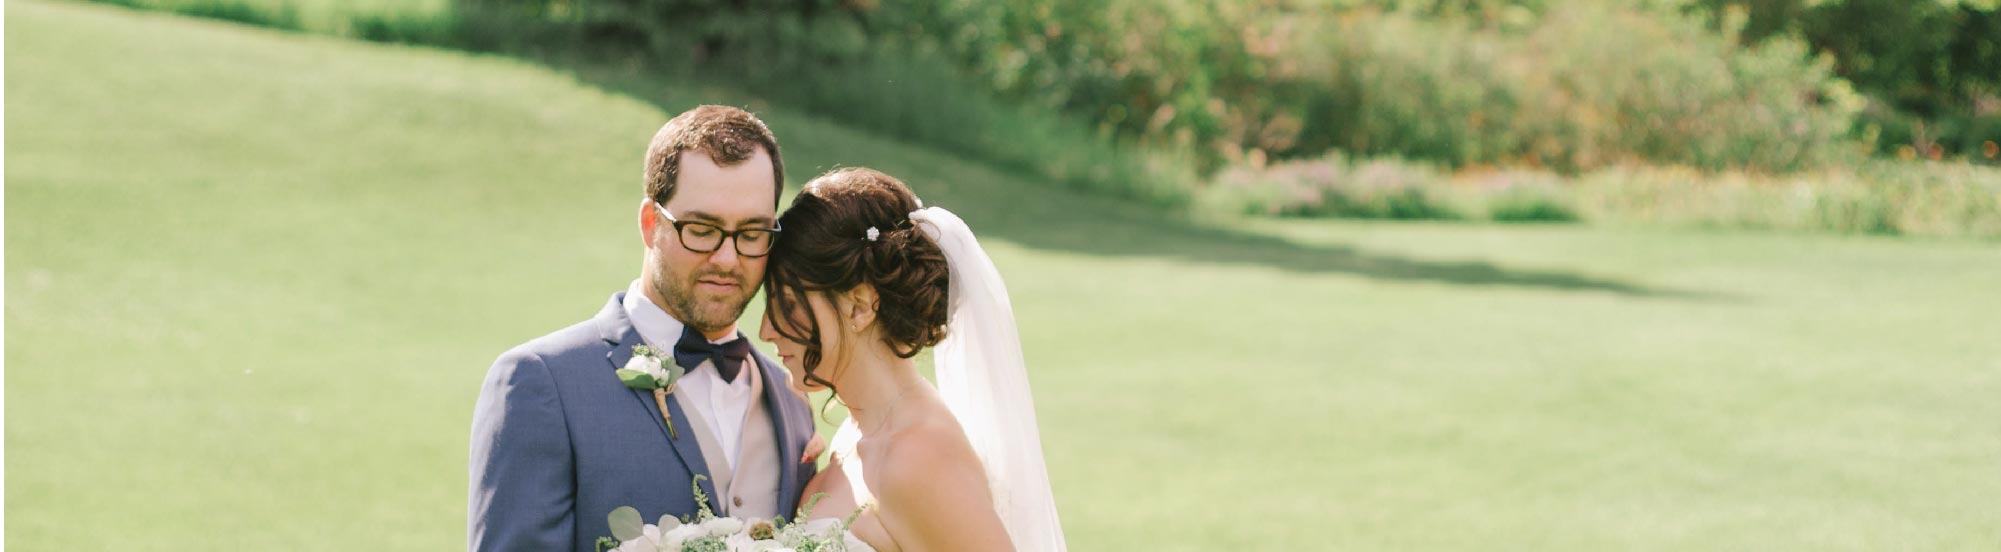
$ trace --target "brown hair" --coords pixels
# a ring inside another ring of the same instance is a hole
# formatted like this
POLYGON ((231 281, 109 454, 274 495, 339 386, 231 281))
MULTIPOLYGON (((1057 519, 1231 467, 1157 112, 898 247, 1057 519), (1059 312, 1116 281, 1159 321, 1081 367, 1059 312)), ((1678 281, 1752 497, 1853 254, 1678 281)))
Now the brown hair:
POLYGON ((778 196, 782 195, 784 178, 780 150, 773 135, 763 122, 749 112, 733 107, 714 105, 703 105, 682 113, 663 125, 652 139, 645 156, 644 179, 646 197, 664 206, 676 192, 679 173, 680 153, 691 150, 703 153, 720 166, 732 166, 751 158, 760 146, 770 156, 774 174, 774 207, 778 196))
POLYGON ((776 243, 767 266, 767 312, 777 333, 802 345, 806 381, 831 388, 831 381, 814 374, 821 358, 819 322, 809 315, 802 321, 790 315, 807 310, 809 292, 843 293, 865 282, 875 288, 878 296, 875 319, 884 341, 898 357, 909 358, 944 339, 947 319, 948 277, 947 261, 938 246, 911 223, 908 214, 922 207, 921 202, 900 180, 866 167, 834 170, 809 182, 778 220, 786 233, 776 243), (868 237, 871 227, 878 233, 873 240, 868 237))

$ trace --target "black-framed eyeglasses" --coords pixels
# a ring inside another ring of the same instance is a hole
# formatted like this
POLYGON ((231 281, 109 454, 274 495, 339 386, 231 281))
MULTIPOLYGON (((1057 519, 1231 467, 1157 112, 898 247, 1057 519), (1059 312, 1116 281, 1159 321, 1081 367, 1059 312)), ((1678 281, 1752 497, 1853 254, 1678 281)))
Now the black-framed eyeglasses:
POLYGON ((735 251, 742 257, 756 258, 769 254, 782 229, 775 224, 770 228, 746 228, 730 231, 713 224, 690 221, 679 221, 660 204, 654 203, 655 208, 671 225, 684 248, 694 253, 711 253, 718 250, 726 239, 733 241, 735 251))

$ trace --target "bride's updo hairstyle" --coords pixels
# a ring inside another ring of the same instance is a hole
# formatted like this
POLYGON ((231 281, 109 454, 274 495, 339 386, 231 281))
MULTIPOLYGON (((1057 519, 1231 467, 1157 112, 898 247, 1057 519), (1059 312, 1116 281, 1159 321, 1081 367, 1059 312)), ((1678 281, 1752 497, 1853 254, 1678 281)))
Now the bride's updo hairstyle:
POLYGON ((804 378, 810 383, 831 388, 831 382, 814 372, 822 359, 821 330, 807 299, 809 292, 844 293, 864 283, 873 286, 879 296, 874 320, 883 341, 898 357, 909 358, 944 339, 948 306, 948 263, 938 246, 912 223, 908 214, 923 207, 919 199, 898 179, 866 167, 833 170, 808 182, 779 220, 782 233, 769 257, 767 268, 767 312, 777 333, 803 346, 804 378))

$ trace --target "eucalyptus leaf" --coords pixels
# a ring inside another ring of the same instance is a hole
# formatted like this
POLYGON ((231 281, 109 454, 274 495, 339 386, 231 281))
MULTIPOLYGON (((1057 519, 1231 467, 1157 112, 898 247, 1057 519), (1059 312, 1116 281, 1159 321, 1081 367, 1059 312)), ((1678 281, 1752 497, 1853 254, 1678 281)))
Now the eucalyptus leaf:
POLYGON ((657 526, 659 530, 663 533, 670 531, 682 525, 681 521, 670 514, 664 514, 659 520, 657 526))
POLYGON ((641 515, 635 508, 628 506, 623 506, 612 511, 608 516, 609 525, 614 537, 622 541, 628 541, 635 540, 643 536, 643 521, 641 515))

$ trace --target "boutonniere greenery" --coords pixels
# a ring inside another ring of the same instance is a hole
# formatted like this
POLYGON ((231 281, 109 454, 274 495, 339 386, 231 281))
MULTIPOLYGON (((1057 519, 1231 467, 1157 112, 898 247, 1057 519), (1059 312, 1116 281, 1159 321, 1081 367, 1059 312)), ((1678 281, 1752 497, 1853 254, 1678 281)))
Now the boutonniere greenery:
POLYGON ((628 387, 636 390, 651 391, 655 402, 670 433, 670 439, 679 439, 666 401, 667 396, 673 392, 677 382, 685 373, 685 369, 671 362, 664 362, 652 348, 643 345, 633 347, 633 356, 624 367, 616 371, 617 376, 628 387))

